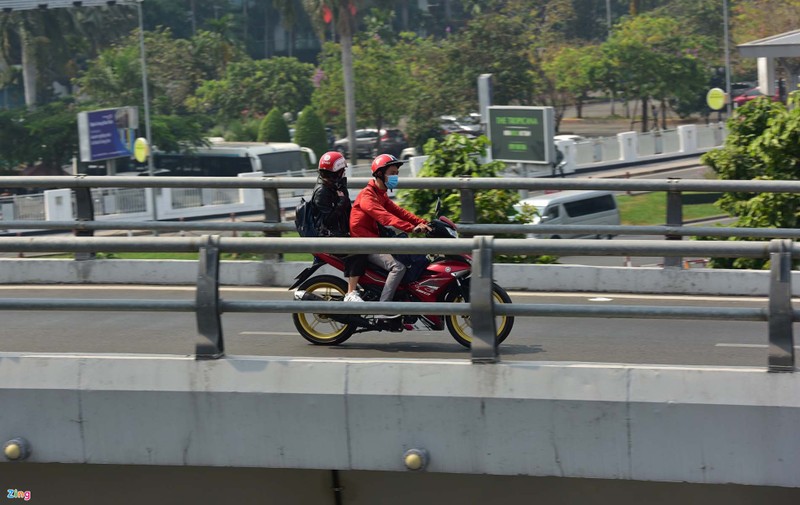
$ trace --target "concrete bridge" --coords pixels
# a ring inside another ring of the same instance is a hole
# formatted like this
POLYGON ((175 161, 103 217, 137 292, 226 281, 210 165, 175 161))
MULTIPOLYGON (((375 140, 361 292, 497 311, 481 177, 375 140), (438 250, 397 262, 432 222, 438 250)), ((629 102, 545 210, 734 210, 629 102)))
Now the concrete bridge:
MULTIPOLYGON (((737 252, 773 259, 771 272, 702 271, 677 268, 619 269, 540 265, 497 267, 494 275, 502 283, 536 276, 552 285, 599 292, 615 281, 615 289, 666 290, 670 292, 711 291, 769 297, 770 307, 763 316, 769 321, 770 367, 725 367, 563 362, 498 362, 481 364, 468 360, 331 359, 227 355, 213 361, 173 355, 1 353, 0 362, 0 443, 5 444, 2 473, 8 494, 53 503, 265 503, 325 503, 476 502, 529 503, 537 498, 557 503, 672 503, 676 501, 750 503, 797 497, 800 484, 800 438, 794 435, 800 420, 800 376, 794 370, 791 261, 800 254, 788 240, 772 244, 752 242, 735 246, 737 252)), ((153 282, 181 271, 195 281, 204 275, 210 289, 244 275, 239 269, 260 268, 260 282, 284 280, 289 273, 275 263, 221 268, 219 277, 210 278, 195 264, 187 271, 173 263, 138 266, 116 261, 0 260, 0 277, 5 282, 153 282)), ((700 241, 643 245, 627 241, 551 241, 546 245, 495 240, 492 252, 548 248, 617 252, 658 247, 678 256, 712 247, 700 241)), ((59 239, 1 238, 0 251, 29 250, 38 244, 56 251, 59 239)), ((139 250, 170 244, 183 250, 197 246, 190 238, 137 239, 139 250)), ((271 252, 290 243, 298 251, 306 239, 252 239, 246 245, 271 252)), ((331 252, 354 252, 364 239, 328 239, 331 252)), ((75 249, 113 251, 114 240, 96 239, 75 249)), ((384 247, 408 253, 414 240, 384 239, 384 247)), ((236 250, 244 239, 220 239, 218 249, 236 250)), ((435 247, 470 247, 471 241, 451 240, 448 245, 429 239, 435 247)), ((715 244, 714 250, 734 251, 734 244, 715 244)), ((0 300, 4 310, 18 301, 0 300)), ((789 183, 779 189, 799 190, 789 183)))
MULTIPOLYGON (((241 503, 324 503, 479 502, 528 503, 537 498, 559 503, 674 503, 675 499, 753 503, 796 496, 800 481, 800 439, 793 434, 800 421, 800 374, 767 372, 767 368, 629 365, 609 363, 502 362, 480 365, 463 360, 339 359, 228 356, 219 360, 198 360, 191 356, 5 353, 0 354, 0 443, 7 445, 3 474, 8 489, 27 490, 44 503, 137 503, 157 492, 154 502, 241 503)), ((26 274, 47 281, 70 282, 70 272, 85 262, 58 260, 1 260, 0 268, 6 281, 21 282, 26 274)), ((678 270, 684 277, 671 283, 676 291, 692 286, 691 275, 708 276, 710 289, 764 295, 767 279, 739 277, 734 273, 678 270)), ((556 271, 538 277, 583 279, 585 290, 598 289, 588 280, 618 277, 623 269, 593 268, 594 274, 576 273, 578 267, 542 265, 538 269, 556 271)), ((140 282, 181 271, 177 264, 145 265, 130 262, 122 270, 140 282)), ((121 268, 98 261, 91 273, 80 281, 105 282, 121 268)), ((497 277, 519 278, 522 272, 497 267, 497 277)), ((228 268, 224 282, 247 276, 228 268)), ((186 269, 184 282, 190 282, 194 269, 186 269)), ((630 282, 644 290, 647 283, 630 282)))

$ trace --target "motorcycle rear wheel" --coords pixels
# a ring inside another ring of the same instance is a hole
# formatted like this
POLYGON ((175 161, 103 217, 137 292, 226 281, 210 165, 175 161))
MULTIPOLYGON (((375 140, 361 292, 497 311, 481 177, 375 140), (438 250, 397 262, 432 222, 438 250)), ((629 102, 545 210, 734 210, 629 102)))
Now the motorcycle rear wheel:
MULTIPOLYGON (((304 339, 316 345, 322 345, 331 346, 341 344, 351 337, 356 329, 355 325, 342 323, 333 319, 329 315, 310 313, 293 313, 292 317, 295 327, 304 339)), ((306 280, 297 288, 318 296, 325 301, 342 301, 347 291, 347 283, 343 279, 330 275, 319 275, 306 280)))
MULTIPOLYGON (((445 318, 447 328, 451 335, 458 343, 467 348, 471 348, 472 336, 471 315, 447 315, 445 318)), ((513 327, 514 321, 514 317, 501 315, 495 317, 496 336, 496 340, 498 344, 502 343, 509 335, 513 327)), ((501 286, 493 283, 492 290, 494 303, 498 304, 513 303, 507 293, 501 286)), ((464 298, 459 294, 449 301, 456 303, 461 303, 465 302, 464 298)))

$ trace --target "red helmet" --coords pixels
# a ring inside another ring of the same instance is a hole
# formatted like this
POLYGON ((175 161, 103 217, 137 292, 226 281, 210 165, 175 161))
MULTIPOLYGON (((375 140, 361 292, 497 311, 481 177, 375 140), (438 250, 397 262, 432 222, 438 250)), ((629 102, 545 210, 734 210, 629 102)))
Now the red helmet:
POLYGON ((377 171, 381 170, 387 167, 395 165, 398 166, 402 165, 404 162, 398 159, 394 156, 390 154, 381 154, 374 159, 371 165, 371 170, 373 174, 377 171))
POLYGON ((336 151, 329 151, 322 155, 319 162, 318 169, 320 172, 340 175, 346 169, 347 165, 345 157, 340 153, 336 151))

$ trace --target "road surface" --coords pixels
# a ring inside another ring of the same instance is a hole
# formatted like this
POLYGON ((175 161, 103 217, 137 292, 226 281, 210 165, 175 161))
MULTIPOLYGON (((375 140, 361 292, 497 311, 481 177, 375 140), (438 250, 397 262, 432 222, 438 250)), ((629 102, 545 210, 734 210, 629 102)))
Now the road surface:
MULTIPOLYGON (((512 334, 501 347, 502 360, 573 361, 733 366, 742 365, 761 366, 767 363, 767 324, 758 322, 632 319, 519 317, 516 321, 512 334)), ((0 351, 41 352, 194 354, 194 344, 202 340, 197 336, 195 318, 193 313, 121 312, 8 311, 4 313, 0 351)), ((288 314, 225 313, 221 316, 227 354, 332 357, 470 358, 468 353, 445 332, 364 333, 355 335, 340 347, 320 347, 309 344, 298 335, 288 314)), ((511 292, 514 303, 618 304, 624 305, 766 307, 765 298, 741 298, 511 292)), ((0 286, 0 298, 51 298, 194 299, 193 287, 113 286, 0 286)), ((221 297, 230 300, 288 300, 291 294, 284 288, 222 288, 221 297)))

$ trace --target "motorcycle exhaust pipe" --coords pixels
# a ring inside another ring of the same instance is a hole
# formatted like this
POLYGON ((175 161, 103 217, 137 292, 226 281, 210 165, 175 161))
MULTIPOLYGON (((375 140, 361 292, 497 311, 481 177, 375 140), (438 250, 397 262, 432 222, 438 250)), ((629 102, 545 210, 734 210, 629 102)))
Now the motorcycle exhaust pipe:
POLYGON ((302 301, 326 301, 323 298, 315 294, 308 292, 304 290, 296 290, 294 293, 294 299, 302 301))

